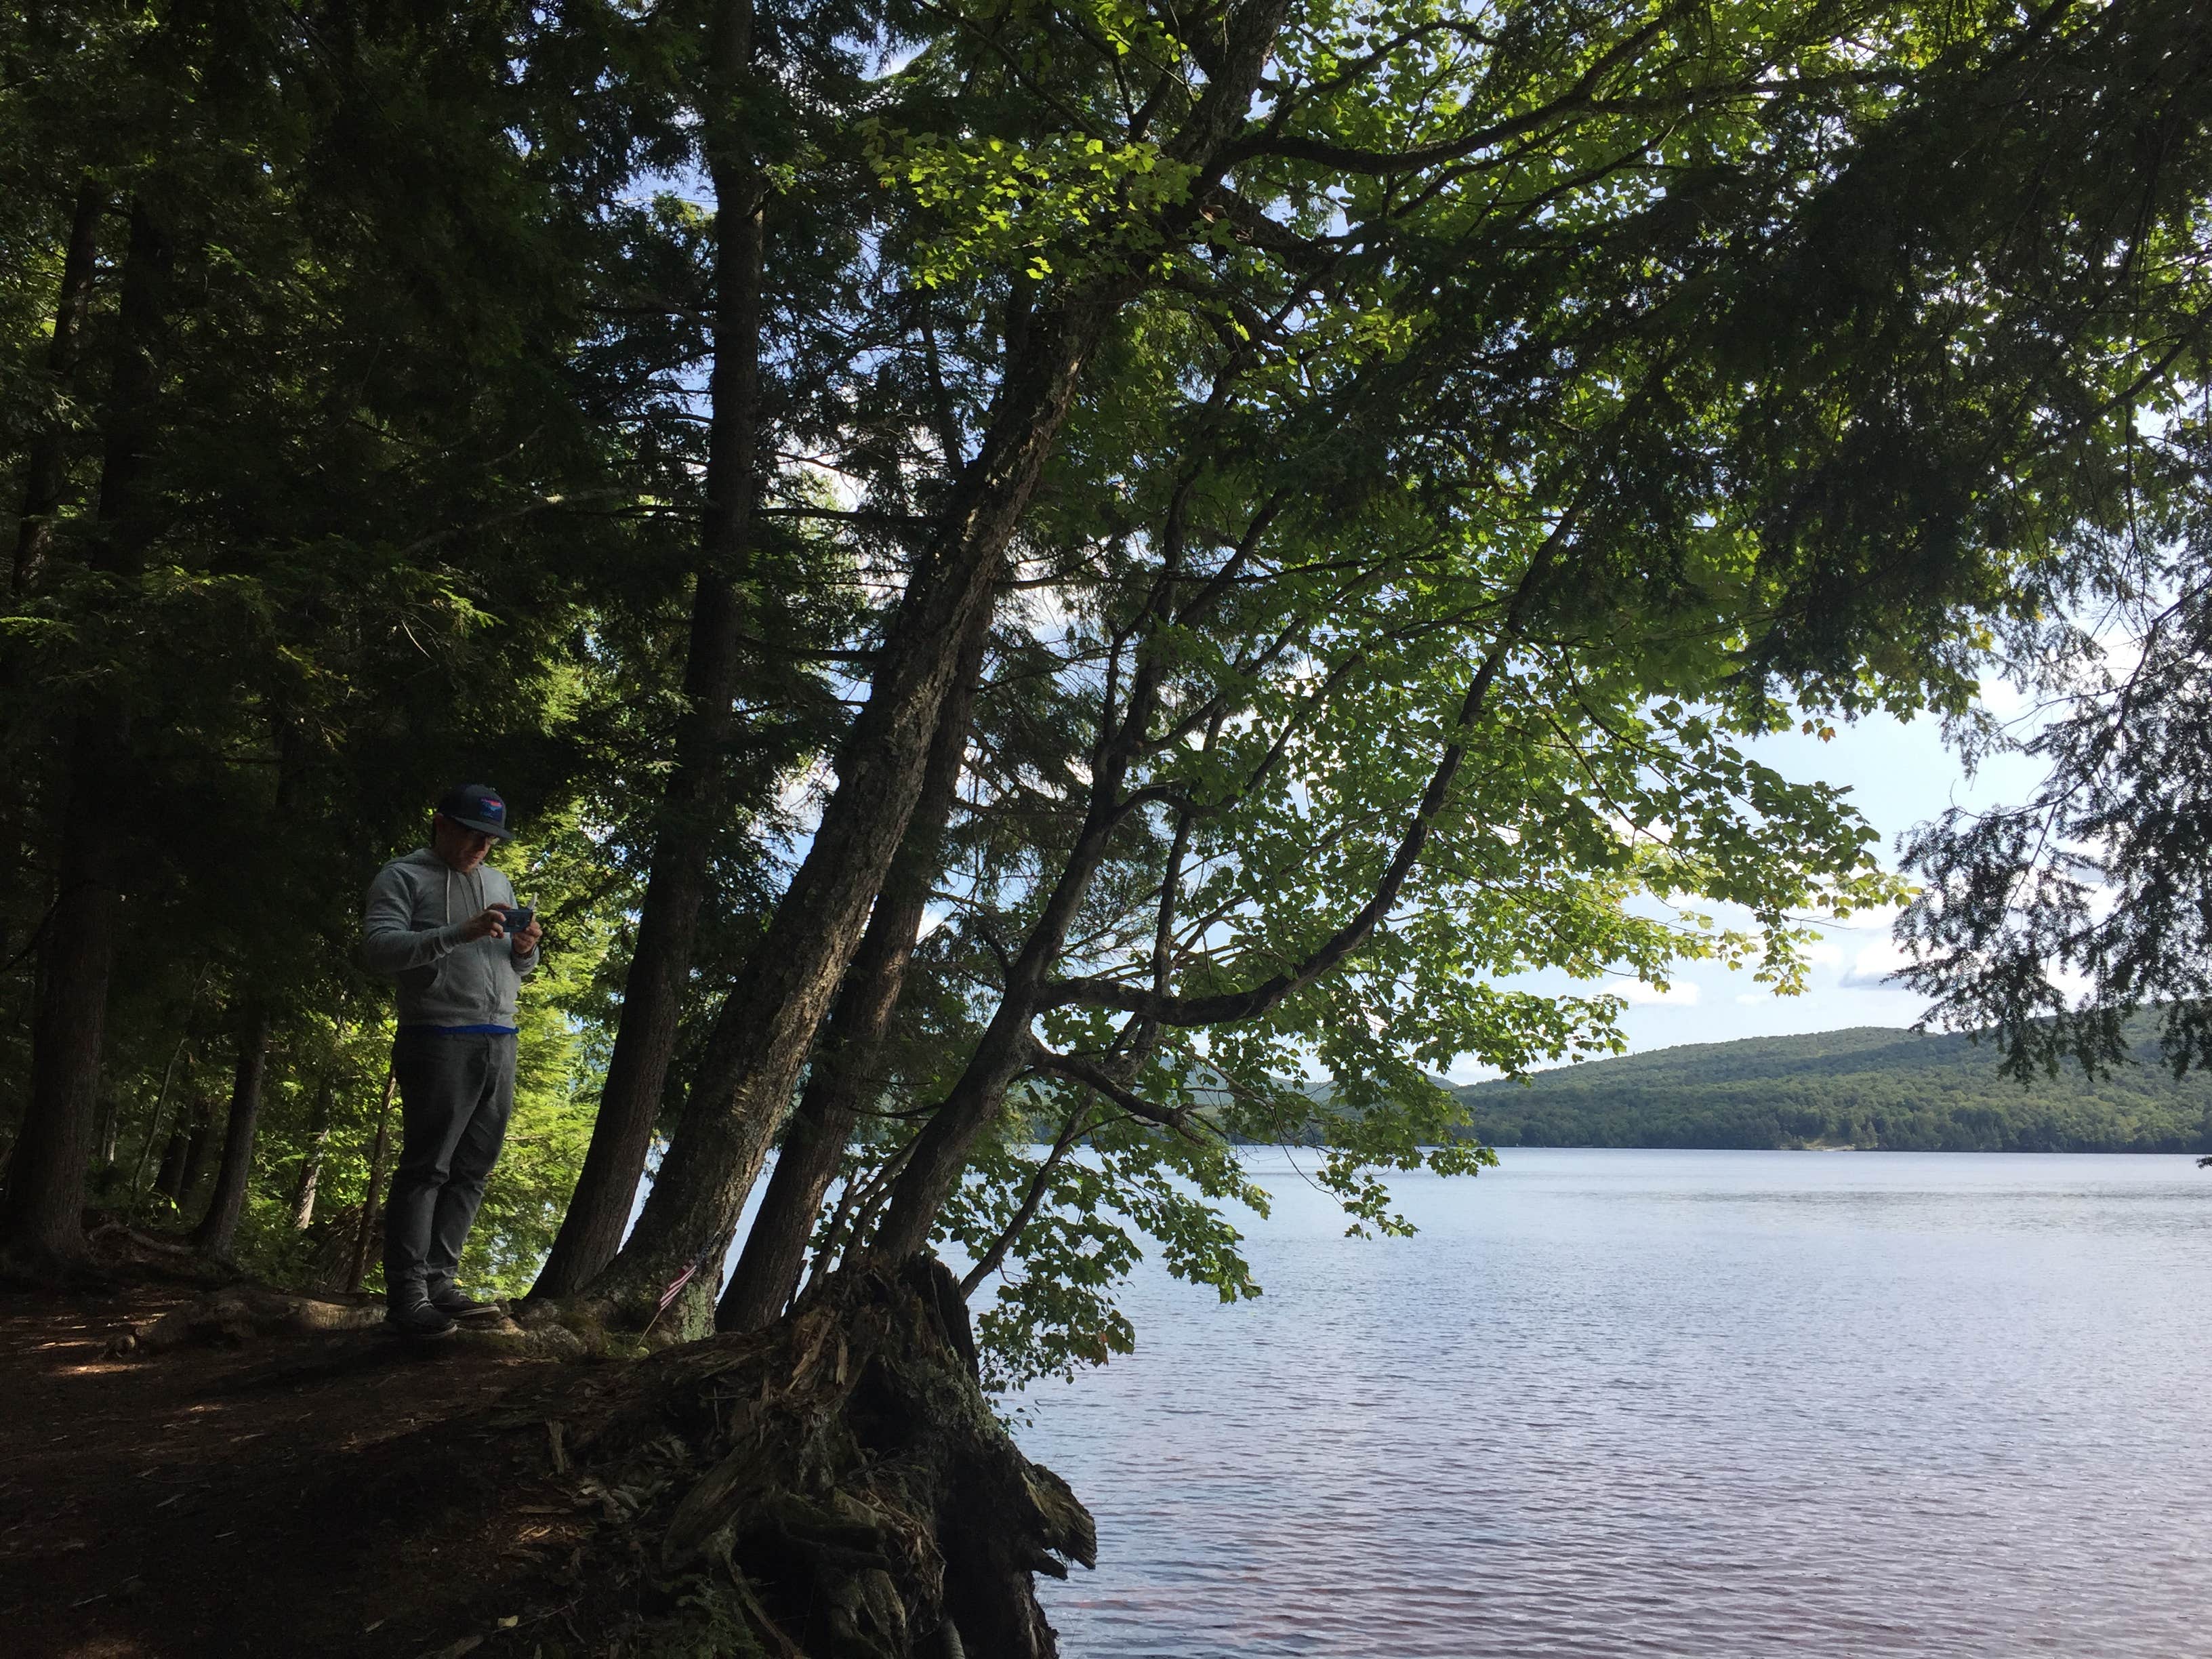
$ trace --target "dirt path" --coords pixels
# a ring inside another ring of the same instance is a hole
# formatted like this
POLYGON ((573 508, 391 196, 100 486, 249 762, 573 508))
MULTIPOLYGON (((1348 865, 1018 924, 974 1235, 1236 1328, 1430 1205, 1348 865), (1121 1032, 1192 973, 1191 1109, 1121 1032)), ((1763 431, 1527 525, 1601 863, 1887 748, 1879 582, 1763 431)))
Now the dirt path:
POLYGON ((473 1573, 476 1563, 438 1560, 435 1545, 411 1560, 400 1521, 379 1516, 365 1523, 381 1535, 365 1549, 364 1516, 348 1513, 346 1486, 380 1444, 481 1407, 546 1365, 454 1340, 416 1348, 374 1332, 268 1339, 231 1348, 194 1348, 129 1361, 105 1358, 110 1339, 190 1299, 191 1289, 151 1285, 104 1297, 63 1299, 0 1292, 0 1650, 10 1659, 156 1659, 390 1650, 415 1609, 441 1598, 413 1575, 448 1582, 473 1573), (330 1589, 338 1567, 348 1568, 343 1597, 330 1589))

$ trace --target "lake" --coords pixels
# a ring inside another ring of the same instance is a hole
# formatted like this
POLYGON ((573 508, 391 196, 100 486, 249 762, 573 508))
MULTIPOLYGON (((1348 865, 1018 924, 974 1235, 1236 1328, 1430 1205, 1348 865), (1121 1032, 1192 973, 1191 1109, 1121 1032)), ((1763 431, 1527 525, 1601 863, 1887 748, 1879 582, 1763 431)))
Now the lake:
POLYGON ((1101 1566, 1042 1590, 1069 1659, 1301 1654, 1355 1659, 1560 1656, 2183 1655, 2212 1652, 2212 1175, 2185 1157, 1510 1150, 1479 1180, 1403 1179, 1402 1208, 1424 1231, 1411 1240, 1347 1241, 1334 1207, 1304 1182, 1305 1155, 1265 1150, 1252 1160, 1277 1209, 1244 1229, 1264 1297, 1231 1309, 1150 1268, 1127 1291, 1139 1351, 1071 1384, 1040 1383, 1025 1396, 1024 1449, 1070 1480, 1099 1519, 1101 1566))

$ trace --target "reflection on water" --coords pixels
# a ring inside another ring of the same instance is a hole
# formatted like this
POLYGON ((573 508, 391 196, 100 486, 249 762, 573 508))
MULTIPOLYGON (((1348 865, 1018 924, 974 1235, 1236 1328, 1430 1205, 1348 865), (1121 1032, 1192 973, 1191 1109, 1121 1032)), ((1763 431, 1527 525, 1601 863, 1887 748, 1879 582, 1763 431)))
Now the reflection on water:
POLYGON ((1410 1241, 1354 1241, 1280 1152, 1255 1159, 1277 1212, 1246 1228, 1264 1298, 1233 1308, 1148 1271, 1129 1294, 1141 1349, 1103 1372, 1033 1390, 1025 1447, 1071 1480, 1100 1520, 1101 1569, 1044 1592, 1070 1659, 1303 1654, 1370 1659, 1491 1656, 2027 1655, 2175 1656, 2212 1651, 2203 1607, 2211 1562, 2212 1177, 2187 1158, 1509 1150, 1479 1182, 1407 1181, 1401 1195, 1423 1233, 1410 1241))

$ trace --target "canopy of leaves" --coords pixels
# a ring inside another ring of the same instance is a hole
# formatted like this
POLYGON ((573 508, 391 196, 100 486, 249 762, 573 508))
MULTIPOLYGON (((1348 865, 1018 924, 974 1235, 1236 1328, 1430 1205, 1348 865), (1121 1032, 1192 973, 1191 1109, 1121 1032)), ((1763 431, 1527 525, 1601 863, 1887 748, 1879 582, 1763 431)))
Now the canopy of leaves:
MULTIPOLYGON (((2083 660, 2046 619, 2085 594, 2136 605, 2146 645, 2124 707, 2188 710, 2202 654, 2197 449, 2182 394, 2202 381, 2210 27, 2192 4, 1648 3, 1031 3, 261 8, 79 0, 0 27, 0 449, 19 549, 1 630, 0 1127, 21 1115, 35 938, 53 896, 71 714, 95 697, 128 708, 129 945, 111 995, 100 1171, 119 1208, 190 1205, 192 1124, 211 1121, 238 1008, 274 999, 278 1062, 246 1236, 256 1260, 334 1274, 373 1158, 386 994, 349 967, 357 894, 446 783, 495 776, 515 801, 555 966, 531 992, 524 1109, 478 1243, 494 1283, 526 1278, 582 1149, 679 717, 715 354, 716 176, 757 183, 763 245, 755 530, 740 572, 747 659, 677 1091, 709 1012, 781 895, 906 599, 975 501, 1039 340, 1077 314, 1098 322, 1009 550, 933 916, 846 1182, 819 1223, 819 1266, 861 1244, 933 1123, 968 1169, 934 1224, 1003 1285, 985 1326, 1004 1382, 1098 1360, 1132 1340, 1110 1293, 1143 1249, 1231 1297, 1254 1292, 1224 1206, 1250 1199, 1232 1145, 1325 1127, 1324 1175, 1355 1229, 1393 1229, 1389 1170, 1479 1168, 1462 1105, 1430 1079, 1465 1057, 1511 1071, 1619 1046, 1604 979, 1717 957, 1795 987, 1805 920, 1899 896, 1845 799, 1751 760, 1747 737, 1881 710, 1965 712, 1993 647, 2083 660), (155 339, 127 337, 118 293, 131 225, 159 233, 168 268, 155 339), (149 433, 130 497, 147 557, 125 574, 101 562, 116 432, 149 433), (1559 998, 1517 988, 1547 967, 1594 988, 1559 998), (154 374, 153 407, 126 407, 126 358, 154 374), (89 213, 89 276, 71 288, 74 228, 89 213), (293 1225, 310 1164, 324 1221, 293 1225)), ((2070 863, 2024 912, 1971 871, 2019 860, 2027 829, 1945 854, 1931 938, 1989 970, 1957 1006, 1979 1020, 2050 1010, 2019 963, 2074 953, 2118 999, 2196 999, 2186 939, 2114 933, 2070 863)), ((2133 896, 2116 916, 2178 915, 2189 816, 2141 807, 2200 747, 2174 713, 2115 743, 2051 728, 2063 788, 2037 810, 2133 896)))

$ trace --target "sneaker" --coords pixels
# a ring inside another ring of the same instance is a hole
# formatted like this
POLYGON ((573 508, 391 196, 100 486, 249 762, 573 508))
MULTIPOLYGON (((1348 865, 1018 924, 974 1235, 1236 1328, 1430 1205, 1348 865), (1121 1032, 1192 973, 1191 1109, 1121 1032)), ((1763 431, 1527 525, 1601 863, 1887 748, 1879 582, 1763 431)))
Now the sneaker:
POLYGON ((458 1329, 454 1321, 426 1299, 388 1306, 385 1322, 397 1334, 410 1339, 430 1340, 449 1336, 458 1329))
POLYGON ((428 1297, 428 1304, 452 1320, 476 1320, 504 1317, 504 1308, 495 1304, 481 1302, 470 1297, 453 1285, 444 1284, 431 1291, 428 1297))

